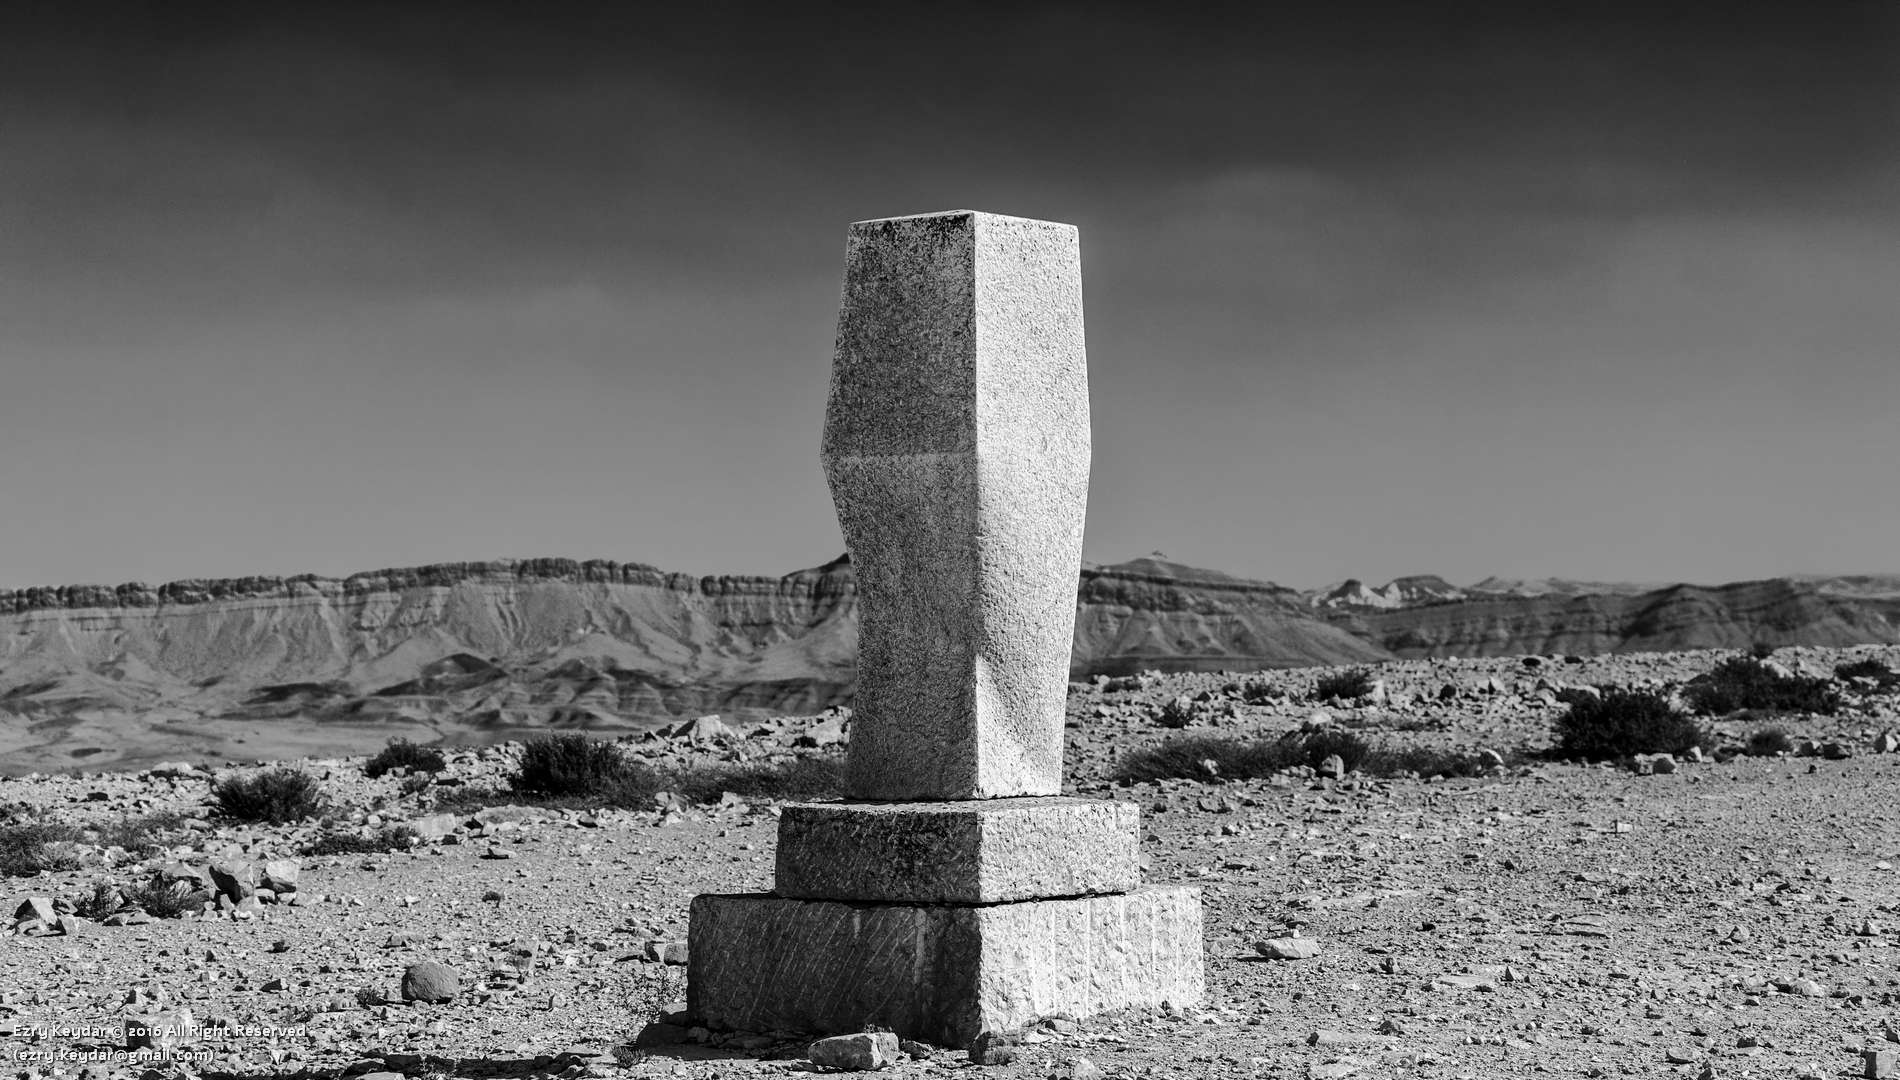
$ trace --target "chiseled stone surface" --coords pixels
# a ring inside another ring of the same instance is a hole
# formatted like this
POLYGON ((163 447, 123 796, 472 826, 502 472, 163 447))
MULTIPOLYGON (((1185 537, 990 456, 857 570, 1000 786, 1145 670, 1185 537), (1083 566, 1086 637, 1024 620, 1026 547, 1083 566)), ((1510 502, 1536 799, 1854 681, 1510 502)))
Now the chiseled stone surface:
POLYGON ((779 820, 775 892, 782 896, 810 899, 929 903, 989 903, 1134 891, 1140 884, 1139 809, 1134 803, 1059 797, 912 803, 834 803, 786 805, 779 820))
POLYGON ((753 895, 701 895, 692 902, 688 1006, 699 1022, 718 1030, 850 1033, 876 1026, 938 1045, 964 1047, 981 1030, 1019 1027, 1037 1016, 1061 1012, 1080 1017, 1123 1007, 1198 1004, 1204 993, 1200 892, 1193 887, 1148 887, 1126 894, 991 905, 865 905, 753 895))
POLYGON ((857 577, 860 614, 858 684, 847 778, 852 797, 875 800, 937 800, 1056 794, 1059 790, 1063 715, 1088 485, 1090 437, 1078 237, 1073 226, 966 211, 855 223, 851 230, 821 457, 857 577))

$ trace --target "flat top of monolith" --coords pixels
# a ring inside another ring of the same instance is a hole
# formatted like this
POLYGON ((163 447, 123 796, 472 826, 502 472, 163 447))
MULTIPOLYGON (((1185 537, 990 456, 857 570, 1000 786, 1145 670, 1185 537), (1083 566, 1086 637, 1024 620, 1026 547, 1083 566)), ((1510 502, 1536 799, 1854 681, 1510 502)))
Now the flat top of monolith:
POLYGON ((952 210, 904 215, 875 219, 866 219, 851 223, 853 227, 867 225, 935 218, 967 216, 988 218, 1005 221, 1017 221, 1071 229, 1076 227, 1065 223, 966 209, 952 210))

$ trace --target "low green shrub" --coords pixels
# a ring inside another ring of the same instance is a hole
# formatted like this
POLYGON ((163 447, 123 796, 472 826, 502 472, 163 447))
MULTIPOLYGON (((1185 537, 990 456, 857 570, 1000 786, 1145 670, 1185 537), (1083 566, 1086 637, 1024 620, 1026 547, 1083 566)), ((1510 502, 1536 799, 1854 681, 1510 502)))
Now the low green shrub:
POLYGON ((667 786, 685 798, 698 803, 716 802, 727 791, 746 798, 776 800, 807 800, 839 797, 845 790, 844 757, 828 754, 796 757, 784 762, 736 766, 710 766, 674 774, 667 786))
POLYGON ((1709 741, 1709 736, 1693 719, 1677 711, 1665 695, 1649 691, 1613 689, 1605 690, 1600 698, 1583 697, 1572 702, 1566 712, 1556 719, 1557 752, 1563 756, 1593 761, 1615 760, 1647 753, 1680 753, 1709 741))
POLYGON ((1867 658, 1862 660, 1837 665, 1834 670, 1835 677, 1843 681, 1859 678, 1873 679, 1881 690, 1900 687, 1900 675, 1878 659, 1867 658))
POLYGON ((165 849, 167 835, 181 832, 187 819, 184 814, 174 811, 160 811, 138 816, 124 815, 98 828, 99 843, 106 846, 116 846, 135 856, 145 857, 165 849))
POLYGON ((1466 778, 1484 776, 1492 765, 1476 753, 1413 747, 1395 750, 1376 746, 1359 765, 1359 772, 1373 777, 1391 777, 1404 776, 1466 778))
POLYGON ((417 844, 420 835, 407 825, 387 826, 372 835, 366 836, 344 830, 326 830, 304 845, 299 853, 307 857, 338 855, 379 854, 409 850, 417 844))
POLYGON ((281 767, 228 777, 214 785, 212 794, 219 811, 226 816, 240 821, 285 824, 316 816, 322 812, 325 801, 320 785, 313 777, 295 768, 281 767))
POLYGON ((1157 713, 1155 719, 1159 726, 1171 729, 1180 729, 1188 727, 1194 721, 1196 712, 1193 701, 1185 696, 1180 696, 1167 701, 1157 713))
POLYGON ((1364 697, 1372 692, 1374 681, 1370 672, 1362 668, 1356 668, 1319 678, 1309 700, 1320 702, 1336 699, 1346 701, 1364 697))
POLYGON ((447 763, 442 753, 437 748, 418 745, 405 738, 398 738, 389 741, 385 748, 365 763, 362 773, 369 778, 378 778, 398 768, 406 767, 413 773, 440 773, 446 769, 447 763))
POLYGON ((519 791, 535 794, 596 796, 607 795, 626 784, 630 775, 630 764, 617 746, 583 734, 565 733, 529 739, 524 747, 519 770, 510 780, 510 786, 519 791))
POLYGON ((1745 709, 1831 715, 1839 710, 1840 696, 1829 680, 1785 674, 1760 660, 1750 657, 1733 657, 1723 661, 1710 671, 1693 679, 1684 687, 1683 696, 1694 711, 1702 715, 1725 716, 1745 709))
POLYGON ((1322 729, 1314 732, 1294 732, 1277 739, 1248 740, 1210 736, 1194 736, 1169 739, 1158 746, 1131 751, 1118 764, 1114 778, 1128 783, 1174 778, 1239 780, 1262 778, 1296 766, 1318 767, 1328 756, 1339 755, 1349 771, 1359 766, 1371 751, 1370 744, 1350 734, 1322 729))
POLYGON ((1752 732, 1746 743, 1746 751, 1749 755, 1767 757, 1794 751, 1794 743, 1787 733, 1779 727, 1769 727, 1752 732))
POLYGON ((167 880, 164 876, 155 874, 144 881, 128 887, 124 891, 125 903, 155 918, 175 918, 195 909, 209 898, 209 893, 187 881, 179 880, 167 880))
POLYGON ((76 870, 81 861, 67 846, 79 839, 79 831, 71 826, 39 823, 20 823, 0 826, 0 876, 29 877, 44 871, 76 870))
POLYGON ((75 914, 82 918, 98 921, 118 912, 125 906, 125 897, 119 888, 107 882, 99 882, 94 885, 90 893, 75 903, 75 914))

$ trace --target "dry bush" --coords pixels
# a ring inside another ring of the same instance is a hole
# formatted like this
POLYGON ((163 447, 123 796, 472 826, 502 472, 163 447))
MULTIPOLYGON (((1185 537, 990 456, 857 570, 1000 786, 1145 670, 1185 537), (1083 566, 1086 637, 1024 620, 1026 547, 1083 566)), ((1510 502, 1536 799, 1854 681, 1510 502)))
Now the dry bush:
POLYGON ((1593 761, 1616 760, 1647 753, 1680 753, 1709 741, 1709 734, 1692 719, 1676 710, 1665 696, 1655 692, 1607 689, 1599 699, 1585 696, 1573 701, 1556 722, 1557 752, 1563 756, 1593 761))

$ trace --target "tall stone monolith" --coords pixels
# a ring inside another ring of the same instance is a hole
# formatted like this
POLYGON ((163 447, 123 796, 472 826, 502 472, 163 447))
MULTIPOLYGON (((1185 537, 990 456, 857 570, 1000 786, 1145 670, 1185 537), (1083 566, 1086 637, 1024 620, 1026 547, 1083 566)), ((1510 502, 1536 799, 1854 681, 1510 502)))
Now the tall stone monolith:
POLYGON ((851 232, 821 455, 857 579, 860 617, 858 675, 848 773, 852 797, 865 799, 956 799, 1055 794, 1060 788, 1063 720, 1090 463, 1090 436, 1078 238, 1072 226, 985 214, 953 213, 859 223, 851 232))
POLYGON ((689 1008, 712 1029, 844 1032, 875 1026, 949 1046, 1044 1015, 1198 1001, 1203 987, 1199 890, 1141 885, 1137 806, 1060 797, 1063 723, 1091 451, 1077 230, 1054 223, 959 211, 852 225, 821 456, 859 583, 859 681, 850 736, 847 801, 784 807, 773 893, 695 898, 690 935, 689 1008))

